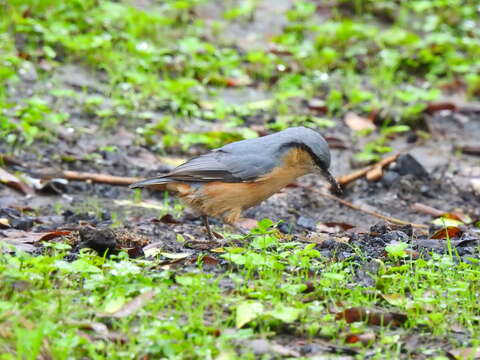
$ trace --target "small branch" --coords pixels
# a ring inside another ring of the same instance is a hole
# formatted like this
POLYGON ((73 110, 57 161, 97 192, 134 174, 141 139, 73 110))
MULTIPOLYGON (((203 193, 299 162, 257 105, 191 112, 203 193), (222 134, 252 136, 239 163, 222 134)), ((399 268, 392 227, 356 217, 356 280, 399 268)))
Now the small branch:
POLYGON ((382 169, 392 163, 398 158, 400 154, 396 154, 385 158, 375 164, 368 166, 364 168, 351 173, 340 177, 336 179, 340 185, 344 186, 366 175, 373 170, 373 171, 378 173, 379 169, 382 169))
POLYGON ((394 224, 403 225, 410 225, 415 228, 428 229, 428 226, 423 224, 418 224, 383 215, 375 211, 369 210, 356 205, 331 194, 312 188, 309 188, 309 190, 317 193, 324 197, 338 202, 343 205, 355 210, 360 211, 366 214, 376 217, 394 224))
POLYGON ((459 150, 463 152, 462 153, 471 155, 475 155, 480 156, 480 146, 476 145, 466 145, 459 147, 459 150))
POLYGON ((79 181, 91 181, 97 183, 101 183, 113 185, 126 186, 139 181, 144 180, 144 178, 134 177, 126 177, 114 176, 107 174, 96 173, 80 172, 66 170, 59 173, 54 176, 64 178, 68 180, 79 181))
POLYGON ((15 158, 11 156, 3 154, 0 154, 0 166, 1 164, 14 165, 21 166, 21 162, 15 158))
POLYGON ((415 203, 410 207, 414 210, 418 212, 433 216, 434 217, 439 217, 446 213, 446 212, 429 206, 421 203, 415 203))

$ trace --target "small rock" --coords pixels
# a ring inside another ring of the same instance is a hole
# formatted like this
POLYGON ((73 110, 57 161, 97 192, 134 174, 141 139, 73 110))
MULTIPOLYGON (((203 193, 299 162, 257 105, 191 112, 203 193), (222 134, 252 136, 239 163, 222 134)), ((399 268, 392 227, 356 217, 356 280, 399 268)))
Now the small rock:
POLYGON ((409 240, 409 236, 403 232, 401 231, 395 230, 397 231, 391 231, 386 233, 382 235, 382 239, 386 242, 384 243, 389 243, 394 241, 399 242, 408 242, 409 240))
POLYGON ((402 232, 406 234, 408 237, 412 237, 413 233, 413 228, 411 224, 407 224, 409 225, 400 226, 402 227, 397 228, 397 230, 402 232))
POLYGON ((428 184, 424 184, 422 185, 421 185, 419 190, 422 195, 426 195, 426 196, 430 195, 431 188, 428 184))
POLYGON ((25 61, 18 71, 18 73, 22 79, 23 80, 29 82, 34 82, 36 81, 38 77, 37 72, 34 65, 31 62, 25 61))
POLYGON ((270 344, 267 340, 261 339, 254 339, 248 344, 252 352, 256 355, 262 355, 268 353, 270 350, 270 344))
POLYGON ((304 216, 300 216, 297 221, 297 225, 298 225, 312 231, 316 229, 316 221, 313 219, 309 217, 304 216))
POLYGON ((286 234, 293 234, 295 231, 295 226, 293 223, 281 222, 278 226, 277 228, 281 233, 286 234))
POLYGON ((32 228, 34 223, 32 218, 27 216, 26 217, 18 218, 11 218, 10 223, 11 227, 17 229, 26 231, 32 228))
POLYGON ((429 174, 425 169, 412 155, 408 154, 404 154, 399 156, 396 162, 396 169, 399 174, 403 176, 404 175, 410 174, 420 179, 429 179, 429 174))
POLYGON ((414 132, 410 132, 407 136, 406 140, 408 144, 409 143, 415 143, 418 139, 418 135, 414 132))
POLYGON ((480 179, 479 179, 473 178, 475 179, 471 179, 470 182, 474 193, 478 196, 480 196, 480 179))
POLYGON ((381 234, 383 234, 391 230, 389 225, 386 222, 382 221, 384 222, 379 222, 370 227, 370 233, 381 234))
POLYGON ((327 249, 333 249, 336 244, 336 242, 332 239, 327 239, 320 244, 320 248, 327 249))
POLYGON ((79 231, 81 242, 79 245, 80 248, 90 248, 96 251, 102 256, 107 250, 109 254, 115 251, 116 245, 116 238, 115 234, 112 230, 107 228, 103 229, 99 229, 87 227, 82 227, 79 231))
POLYGON ((385 244, 385 240, 380 237, 376 237, 372 239, 371 242, 372 245, 384 246, 385 244))
POLYGON ((394 183, 400 176, 397 172, 390 171, 386 171, 388 172, 385 172, 381 180, 382 184, 386 187, 388 188, 392 186, 394 183))

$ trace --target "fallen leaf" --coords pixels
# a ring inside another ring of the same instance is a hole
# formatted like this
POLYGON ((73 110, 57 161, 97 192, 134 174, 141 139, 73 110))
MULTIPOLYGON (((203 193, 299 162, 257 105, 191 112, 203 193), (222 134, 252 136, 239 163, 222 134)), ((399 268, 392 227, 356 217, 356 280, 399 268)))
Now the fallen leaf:
POLYGON ((48 241, 54 238, 70 234, 70 231, 62 231, 40 232, 29 232, 21 230, 13 230, 9 230, 1 231, 0 234, 5 237, 0 237, 0 242, 3 241, 8 244, 13 245, 16 249, 26 251, 33 251, 36 247, 32 245, 42 241, 48 241))
POLYGON ((345 122, 350 129, 354 131, 371 130, 375 130, 376 126, 375 125, 370 119, 363 117, 360 116, 352 112, 347 112, 345 116, 345 122))
POLYGON ((407 300, 404 295, 400 294, 381 294, 382 297, 390 304, 394 306, 403 306, 406 304, 407 300))
POLYGON ((454 359, 461 360, 475 360, 480 359, 480 347, 476 347, 478 348, 460 348, 454 349, 447 351, 449 355, 451 355, 454 359))
POLYGON ((472 155, 479 155, 480 157, 480 146, 476 145, 463 145, 465 146, 461 146, 460 149, 463 152, 461 153, 472 155))
POLYGON ((446 227, 438 230, 429 238, 434 239, 440 239, 455 238, 460 236, 463 232, 460 228, 452 226, 448 226, 446 227))
POLYGON ((351 229, 355 227, 356 226, 347 223, 339 222, 327 222, 323 224, 325 225, 332 228, 339 228, 345 231, 351 229))
POLYGON ((324 114, 327 113, 328 109, 328 108, 325 101, 322 99, 317 98, 313 98, 308 101, 307 106, 310 110, 324 114))
POLYGON ((349 148, 342 139, 332 136, 324 136, 324 138, 327 142, 330 148, 337 149, 347 149, 349 148))
POLYGON ((247 86, 251 84, 252 82, 252 80, 246 74, 245 76, 235 77, 237 78, 230 77, 226 78, 225 81, 226 86, 230 87, 247 86))
POLYGON ((191 253, 174 253, 160 252, 160 255, 169 259, 175 260, 184 259, 192 255, 191 253))
POLYGON ((300 309, 288 306, 281 305, 277 305, 274 310, 267 312, 267 314, 285 323, 291 323, 295 321, 298 317, 300 314, 300 309))
POLYGON ((18 179, 17 177, 11 174, 2 168, 0 168, 0 183, 4 183, 4 184, 21 192, 26 195, 33 194, 34 192, 33 188, 32 188, 18 179))
POLYGON ((463 222, 455 219, 449 218, 439 217, 441 218, 434 219, 432 222, 432 224, 443 227, 458 227, 464 225, 463 222))
POLYGON ((8 218, 0 218, 0 227, 8 228, 10 227, 10 223, 8 218))
POLYGON ((407 315, 400 313, 396 313, 375 309, 369 309, 361 307, 352 307, 336 314, 336 320, 344 319, 347 323, 360 322, 366 322, 370 325, 385 326, 389 325, 395 327, 399 326, 404 323, 407 319, 407 315))
POLYGON ((241 303, 237 306, 236 313, 236 328, 240 328, 256 318, 263 313, 264 309, 263 303, 258 302, 254 302, 246 301, 241 303))
POLYGON ((366 346, 370 345, 375 341, 376 337, 376 336, 374 332, 365 332, 367 333, 355 334, 347 334, 345 340, 346 343, 350 343, 351 344, 356 343, 360 343, 359 342, 366 346))
POLYGON ((445 213, 441 215, 442 217, 443 218, 457 220, 465 224, 469 224, 472 223, 472 219, 467 215, 460 211, 456 211, 456 212, 445 213))
POLYGON ((182 222, 178 220, 177 220, 170 214, 164 214, 159 220, 160 222, 168 224, 181 224, 182 222))
POLYGON ((114 312, 110 313, 99 313, 96 315, 103 317, 108 317, 121 318, 129 316, 136 312, 155 296, 155 291, 148 291, 141 294, 134 298, 130 301, 123 305, 121 308, 114 312))
POLYGON ((201 262, 207 265, 217 265, 221 262, 219 260, 211 256, 207 255, 206 255, 202 257, 201 258, 201 262))
POLYGON ((432 114, 439 111, 445 110, 449 110, 454 112, 458 110, 458 109, 457 105, 451 102, 430 102, 432 103, 428 103, 425 109, 425 111, 431 114, 432 114))
POLYGON ((58 237, 69 235, 71 232, 72 231, 64 230, 56 230, 54 231, 43 233, 44 234, 40 239, 40 241, 48 241, 58 237))

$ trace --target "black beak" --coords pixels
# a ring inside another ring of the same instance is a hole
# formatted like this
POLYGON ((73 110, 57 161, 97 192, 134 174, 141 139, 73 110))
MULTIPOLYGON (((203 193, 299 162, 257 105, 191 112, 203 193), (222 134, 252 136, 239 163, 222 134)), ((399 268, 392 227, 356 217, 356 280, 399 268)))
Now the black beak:
POLYGON ((327 180, 330 184, 331 186, 332 192, 337 195, 341 195, 343 192, 343 191, 340 185, 328 170, 321 169, 322 174, 327 180))

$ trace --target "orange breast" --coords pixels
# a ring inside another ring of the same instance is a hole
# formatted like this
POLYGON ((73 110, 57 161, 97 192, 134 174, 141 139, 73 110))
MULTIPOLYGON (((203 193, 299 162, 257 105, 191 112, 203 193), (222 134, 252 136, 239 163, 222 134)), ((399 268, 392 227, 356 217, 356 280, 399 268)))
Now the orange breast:
POLYGON ((308 153, 300 149, 292 149, 283 157, 282 165, 273 169, 273 171, 256 180, 251 182, 235 183, 211 182, 204 185, 198 190, 184 197, 185 202, 207 215, 223 217, 225 221, 231 223, 236 221, 240 215, 241 211, 258 204, 271 196, 290 183, 294 182, 297 178, 306 174, 312 171, 314 167, 313 161, 308 153))

